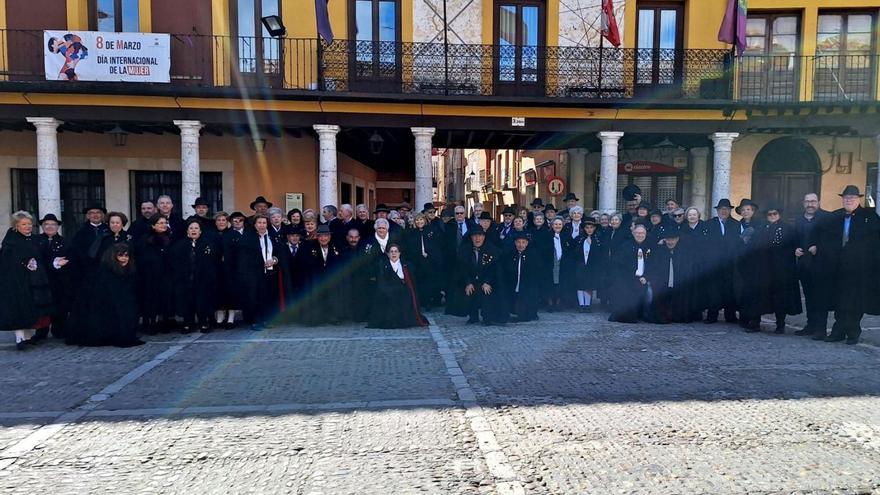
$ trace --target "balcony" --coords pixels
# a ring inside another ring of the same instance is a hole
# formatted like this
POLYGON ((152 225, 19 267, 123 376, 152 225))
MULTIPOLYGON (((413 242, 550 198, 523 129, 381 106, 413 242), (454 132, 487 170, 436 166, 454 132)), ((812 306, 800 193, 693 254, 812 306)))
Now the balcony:
MULTIPOLYGON (((269 90, 276 95, 348 96, 354 98, 447 99, 504 102, 519 101, 571 103, 629 101, 676 103, 697 102, 726 104, 735 101, 749 104, 809 102, 814 101, 839 103, 876 101, 878 55, 756 56, 733 58, 728 50, 704 49, 664 50, 582 47, 535 47, 424 43, 371 42, 340 40, 327 44, 315 39, 284 39, 186 35, 171 35, 171 84, 138 84, 138 92, 165 94, 235 94, 244 89, 269 90)), ((97 91, 106 86, 126 86, 122 83, 66 83, 47 81, 43 70, 43 31, 0 30, 0 88, 34 91, 97 91)))

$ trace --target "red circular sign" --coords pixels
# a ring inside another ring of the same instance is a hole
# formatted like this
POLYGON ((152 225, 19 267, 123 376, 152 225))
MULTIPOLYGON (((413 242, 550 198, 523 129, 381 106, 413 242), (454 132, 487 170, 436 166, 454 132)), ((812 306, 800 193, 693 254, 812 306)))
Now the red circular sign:
POLYGON ((547 184, 547 189, 550 195, 555 196, 559 196, 564 194, 565 190, 565 183, 563 179, 559 177, 550 177, 547 184))

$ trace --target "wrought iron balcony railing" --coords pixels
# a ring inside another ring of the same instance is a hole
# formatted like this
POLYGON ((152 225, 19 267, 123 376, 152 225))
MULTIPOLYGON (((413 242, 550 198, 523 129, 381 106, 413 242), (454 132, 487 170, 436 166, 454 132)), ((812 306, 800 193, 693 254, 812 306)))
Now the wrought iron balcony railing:
MULTIPOLYGON (((878 56, 870 54, 821 55, 749 55, 735 59, 728 50, 707 49, 661 50, 624 48, 507 46, 429 43, 408 43, 337 40, 330 44, 314 39, 283 39, 219 36, 171 35, 171 85, 154 85, 153 90, 173 92, 182 86, 193 88, 250 88, 289 92, 348 93, 359 97, 404 95, 545 100, 650 100, 735 101, 759 104, 806 101, 843 102, 877 101, 878 56)), ((47 83, 44 72, 42 31, 0 30, 0 90, 5 83, 47 83)))

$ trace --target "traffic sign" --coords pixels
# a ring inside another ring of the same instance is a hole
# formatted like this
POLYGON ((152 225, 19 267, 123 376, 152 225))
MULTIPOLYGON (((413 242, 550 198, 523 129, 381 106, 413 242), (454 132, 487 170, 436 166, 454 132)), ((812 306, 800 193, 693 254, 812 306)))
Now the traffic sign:
POLYGON ((564 194, 565 190, 565 183, 563 179, 559 177, 551 177, 548 181, 547 185, 547 189, 550 195, 555 196, 560 196, 564 194))

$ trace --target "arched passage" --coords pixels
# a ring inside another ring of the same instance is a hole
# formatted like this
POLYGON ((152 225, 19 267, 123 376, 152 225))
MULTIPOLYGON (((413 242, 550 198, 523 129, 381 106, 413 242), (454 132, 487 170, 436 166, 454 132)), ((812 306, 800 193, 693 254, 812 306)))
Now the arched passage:
POLYGON ((818 192, 821 169, 819 157, 812 145, 802 138, 784 137, 768 142, 757 155, 754 163, 752 177, 752 198, 763 209, 770 203, 781 204, 785 210, 784 217, 790 221, 801 212, 803 196, 810 192, 818 192))

